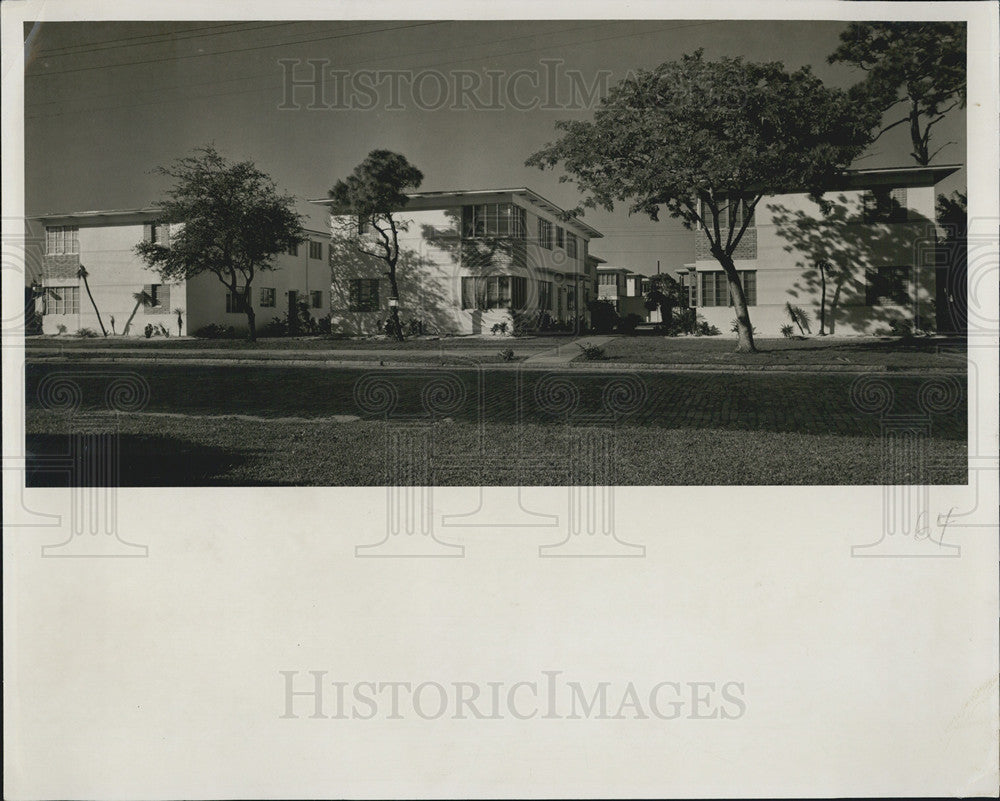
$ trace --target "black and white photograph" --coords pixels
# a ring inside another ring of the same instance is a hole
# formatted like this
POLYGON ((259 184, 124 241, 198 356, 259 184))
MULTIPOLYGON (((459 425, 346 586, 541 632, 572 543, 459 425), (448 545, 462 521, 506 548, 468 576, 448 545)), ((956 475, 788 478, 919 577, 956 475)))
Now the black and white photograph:
POLYGON ((485 7, 210 2, 199 5, 28 1, 4 4, 4 514, 7 798, 442 797, 989 795, 997 793, 997 634, 998 72, 1000 18, 994 2, 791 2, 485 7))

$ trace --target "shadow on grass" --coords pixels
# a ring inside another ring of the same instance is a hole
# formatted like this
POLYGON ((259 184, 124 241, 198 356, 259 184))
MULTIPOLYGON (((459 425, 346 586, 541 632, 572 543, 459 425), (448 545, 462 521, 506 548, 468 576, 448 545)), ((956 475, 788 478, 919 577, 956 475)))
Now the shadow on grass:
MULTIPOLYGON (((248 456, 240 452, 196 443, 172 437, 141 434, 120 434, 117 439, 118 486, 129 487, 225 485, 238 485, 245 482, 227 478, 228 474, 248 461, 248 456)), ((73 434, 27 433, 26 486, 66 488, 77 486, 108 486, 113 484, 104 473, 90 467, 81 469, 74 466, 70 456, 73 434)))

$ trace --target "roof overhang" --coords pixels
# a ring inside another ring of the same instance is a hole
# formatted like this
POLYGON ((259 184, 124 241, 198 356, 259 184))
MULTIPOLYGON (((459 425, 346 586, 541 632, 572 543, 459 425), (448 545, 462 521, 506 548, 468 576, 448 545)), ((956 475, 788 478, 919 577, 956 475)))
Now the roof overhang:
POLYGON ((142 221, 144 222, 154 220, 163 213, 161 209, 154 207, 146 207, 138 209, 101 210, 61 213, 52 213, 28 217, 29 220, 51 223, 67 222, 77 224, 91 223, 95 225, 106 224, 127 224, 131 222, 142 221))
MULTIPOLYGON (((496 198, 495 203, 505 198, 516 198, 547 211, 566 225, 575 229, 589 239, 603 238, 601 233, 581 220, 527 187, 476 190, 455 190, 407 193, 408 200, 405 210, 429 210, 446 208, 458 204, 465 198, 472 198, 486 203, 496 198)), ((315 199, 308 202, 319 205, 330 205, 334 202, 329 199, 315 199)))

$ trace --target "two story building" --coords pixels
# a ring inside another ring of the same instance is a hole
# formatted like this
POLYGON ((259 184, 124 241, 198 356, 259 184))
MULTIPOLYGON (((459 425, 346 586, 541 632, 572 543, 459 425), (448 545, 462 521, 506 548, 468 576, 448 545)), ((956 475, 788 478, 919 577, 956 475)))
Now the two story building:
MULTIPOLYGON (((45 228, 45 242, 40 285, 36 290, 36 314, 41 314, 43 334, 73 334, 85 328, 100 332, 100 324, 87 292, 88 287, 108 333, 120 334, 135 311, 127 334, 142 337, 147 324, 166 327, 171 334, 178 334, 177 310, 181 309, 182 333, 194 332, 209 324, 234 327, 238 331, 246 331, 246 315, 214 274, 206 273, 178 283, 164 283, 134 252, 135 245, 142 241, 169 242, 170 227, 159 222, 157 208, 124 210, 90 211, 32 217, 32 222, 45 228), (136 305, 135 295, 143 291, 153 300, 152 305, 136 305), (78 276, 81 265, 87 270, 87 284, 78 276)), ((329 241, 326 232, 303 230, 309 241, 273 259, 274 269, 258 272, 251 289, 258 328, 283 315, 301 300, 306 300, 314 319, 328 315, 330 295, 329 241)))
MULTIPOLYGON (((402 321, 435 334, 488 334, 498 325, 513 331, 515 315, 522 315, 531 324, 586 322, 587 306, 591 299, 597 258, 589 255, 590 240, 601 237, 601 233, 526 187, 504 189, 421 192, 409 193, 406 205, 393 215, 399 229, 398 298, 391 298, 386 262, 371 254, 379 249, 378 234, 353 216, 331 215, 331 324, 333 331, 349 335, 370 334, 381 331, 393 303, 398 304, 402 321)), ((311 202, 329 205, 328 199, 311 202)))
MULTIPOLYGON (((953 282, 946 265, 938 265, 939 235, 935 222, 935 185, 960 167, 953 165, 937 167, 909 167, 847 171, 827 188, 820 205, 801 190, 762 197, 733 256, 740 273, 752 323, 758 336, 778 336, 785 325, 792 324, 790 305, 807 333, 819 333, 822 318, 824 333, 853 335, 888 332, 895 323, 921 329, 936 329, 938 316, 948 302, 947 286, 953 282)), ((726 276, 711 253, 704 230, 695 230, 695 261, 680 271, 680 279, 700 317, 727 334, 735 317, 726 276)), ((745 205, 733 203, 737 226, 743 223, 745 205)), ((720 226, 730 224, 725 215, 720 226)))

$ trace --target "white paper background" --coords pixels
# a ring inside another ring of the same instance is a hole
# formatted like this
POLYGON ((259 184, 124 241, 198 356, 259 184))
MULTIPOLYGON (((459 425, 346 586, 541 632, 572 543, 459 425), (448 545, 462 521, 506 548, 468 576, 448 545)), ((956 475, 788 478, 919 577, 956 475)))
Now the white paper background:
MULTIPOLYGON (((5 797, 54 798, 707 795, 995 794, 997 787, 997 529, 996 472, 983 474, 973 528, 949 529, 948 540, 961 546, 959 559, 855 559, 850 550, 881 535, 881 488, 621 488, 615 493, 619 537, 646 546, 645 559, 541 559, 537 546, 561 540, 560 529, 449 529, 441 536, 466 548, 461 559, 357 559, 353 548, 384 535, 384 489, 259 489, 123 490, 118 494, 122 534, 149 547, 148 559, 42 559, 41 547, 66 539, 60 528, 7 528, 4 539, 5 797), (328 670, 328 681, 542 682, 544 670, 562 670, 564 681, 649 687, 659 682, 742 682, 747 713, 735 720, 422 720, 312 720, 307 699, 296 701, 299 719, 281 719, 285 703, 282 670, 328 670)), ((258 18, 456 16, 455 7, 285 3, 140 4, 4 3, 4 240, 23 209, 19 19, 230 18, 258 18)), ((969 17, 969 193, 972 216, 997 217, 996 8, 991 4, 780 4, 741 4, 740 14, 767 17, 969 17)), ((970 457, 996 458, 996 350, 987 339, 971 351, 981 382, 970 404, 970 457)), ((599 6, 576 3, 543 9, 545 17, 709 17, 732 15, 732 4, 599 6)), ((20 455, 22 349, 4 339, 4 455, 20 455)), ((931 488, 931 510, 969 509, 976 503, 974 486, 931 488)), ((24 495, 31 509, 69 516, 68 492, 32 489, 24 495)), ((439 512, 474 509, 477 490, 443 489, 434 493, 439 512)), ((559 515, 565 507, 566 490, 525 490, 525 505, 559 515)), ((22 303, 17 279, 3 282, 5 318, 22 303)), ((522 19, 540 12, 534 4, 507 3, 503 14, 522 19)), ((5 482, 5 523, 19 502, 5 482)))

